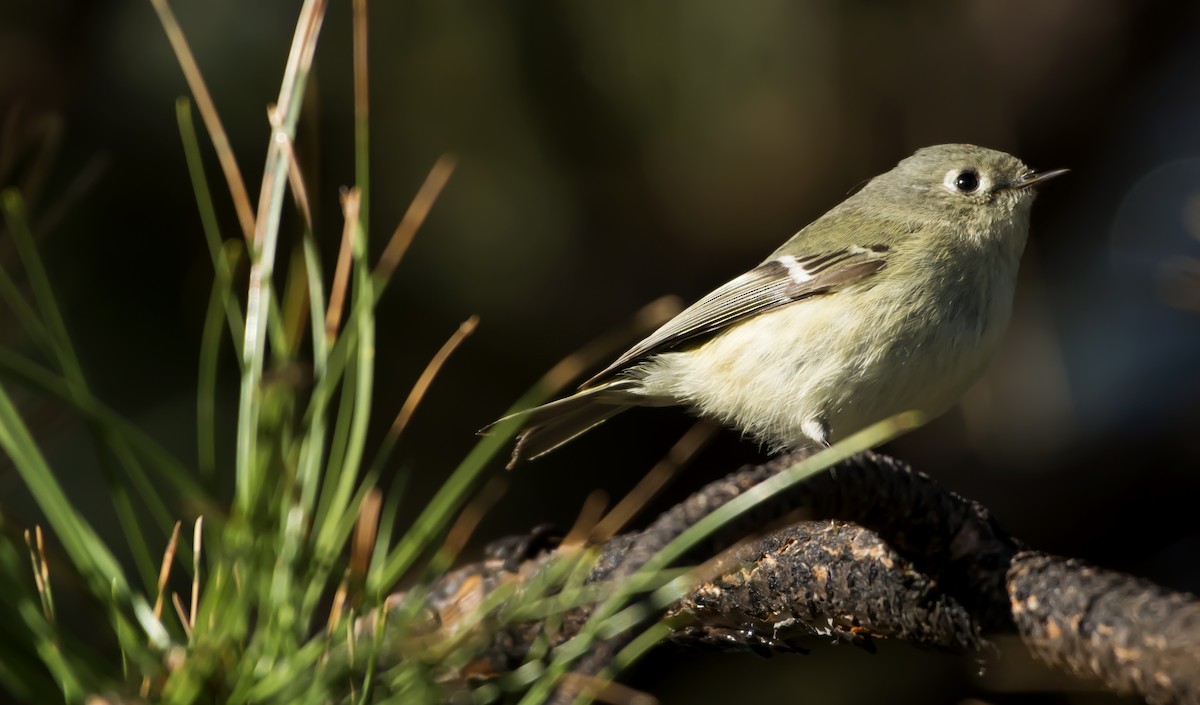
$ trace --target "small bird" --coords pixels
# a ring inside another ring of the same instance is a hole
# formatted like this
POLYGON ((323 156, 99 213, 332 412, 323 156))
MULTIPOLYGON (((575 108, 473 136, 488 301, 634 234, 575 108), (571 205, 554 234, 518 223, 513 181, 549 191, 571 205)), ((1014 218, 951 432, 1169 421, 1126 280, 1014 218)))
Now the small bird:
POLYGON ((574 395, 500 419, 480 432, 519 418, 522 428, 508 466, 546 454, 613 416, 635 406, 681 406, 741 431, 773 450, 824 446, 895 414, 917 409, 927 420, 950 409, 981 374, 996 347, 1010 316, 1020 257, 1026 244, 1034 186, 1067 172, 1063 169, 1037 173, 1009 154, 972 145, 950 144, 921 148, 793 236, 757 266, 698 300, 584 383, 574 395))

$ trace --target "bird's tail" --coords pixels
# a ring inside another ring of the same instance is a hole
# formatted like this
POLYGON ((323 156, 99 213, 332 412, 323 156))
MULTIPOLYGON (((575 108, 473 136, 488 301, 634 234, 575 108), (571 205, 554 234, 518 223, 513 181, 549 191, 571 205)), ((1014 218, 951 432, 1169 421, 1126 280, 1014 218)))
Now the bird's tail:
POLYGON ((639 394, 632 391, 640 385, 632 380, 616 380, 599 386, 582 390, 573 395, 505 417, 481 429, 479 433, 485 435, 500 424, 519 421, 523 429, 519 434, 508 466, 509 470, 523 460, 534 459, 555 449, 619 413, 639 404, 639 394))

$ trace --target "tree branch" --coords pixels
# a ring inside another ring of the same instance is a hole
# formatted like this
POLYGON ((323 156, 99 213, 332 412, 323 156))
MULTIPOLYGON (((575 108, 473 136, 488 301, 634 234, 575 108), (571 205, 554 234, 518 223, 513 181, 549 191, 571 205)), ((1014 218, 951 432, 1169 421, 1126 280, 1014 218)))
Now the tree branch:
MULTIPOLYGON (((1119 693, 1137 693, 1153 703, 1200 703, 1200 602, 1194 596, 1169 592, 1145 581, 1029 550, 1007 534, 982 506, 951 492, 891 457, 867 452, 807 481, 716 535, 691 559, 698 563, 715 558, 719 577, 702 582, 664 615, 674 627, 669 640, 682 646, 763 652, 799 650, 800 639, 817 633, 870 649, 875 638, 890 638, 957 652, 988 650, 987 635, 1017 633, 1035 656, 1062 671, 1090 678, 1119 693)), ((669 541, 721 505, 803 457, 793 453, 763 465, 743 469, 709 485, 658 517, 645 531, 616 537, 603 544, 588 582, 617 581, 632 574, 669 541)), ((436 583, 428 605, 440 616, 460 614, 455 605, 474 604, 502 583, 532 579, 555 554, 536 536, 494 544, 488 558, 450 573, 436 583)), ((508 626, 497 634, 470 672, 488 674, 505 673, 519 665, 545 625, 537 621, 508 626)), ((629 637, 598 644, 575 668, 582 675, 599 675, 629 637)), ((557 645, 574 636, 590 615, 588 606, 568 611, 551 642, 557 645)))

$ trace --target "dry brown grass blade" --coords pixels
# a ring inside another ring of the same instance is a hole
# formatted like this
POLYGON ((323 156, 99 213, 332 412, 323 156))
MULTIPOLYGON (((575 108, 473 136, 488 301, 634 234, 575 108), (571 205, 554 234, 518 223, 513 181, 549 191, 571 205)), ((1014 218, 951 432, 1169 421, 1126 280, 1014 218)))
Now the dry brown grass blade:
POLYGON ((347 581, 344 577, 338 587, 333 598, 327 623, 326 633, 333 634, 339 625, 344 611, 348 595, 348 586, 347 581))
POLYGON ((44 536, 40 525, 35 525, 33 534, 28 530, 24 530, 24 539, 29 550, 36 588, 41 599, 44 616, 49 621, 54 622, 54 610, 49 583, 48 564, 45 551, 44 536))
MULTIPOLYGON (((676 315, 682 310, 681 300, 677 296, 667 295, 654 300, 640 309, 629 319, 591 340, 555 364, 532 385, 530 393, 543 400, 554 396, 587 371, 595 368, 602 362, 610 359, 632 342, 651 332, 676 315)), ((505 466, 507 470, 512 470, 517 459, 515 454, 505 466)), ((483 435, 487 435, 495 423, 478 432, 483 435)))
POLYGON ((593 535, 599 522, 603 516, 609 500, 608 494, 602 490, 594 490, 589 493, 580 509, 574 524, 560 543, 562 547, 567 548, 581 545, 593 535))
POLYGON ((390 239, 375 268, 372 275, 379 283, 389 280, 452 174, 456 164, 455 158, 449 154, 441 156, 433 166, 390 239))
POLYGON ((416 382, 394 420, 388 432, 385 443, 394 442, 408 424, 428 389, 449 357, 477 327, 479 322, 478 316, 473 315, 461 324, 455 332, 442 346, 430 361, 416 382))
POLYGON ((538 384, 545 390, 559 390, 581 375, 616 354, 633 339, 639 338, 659 327, 682 310, 682 303, 679 297, 671 295, 658 298, 638 310, 627 324, 618 327, 590 341, 578 350, 562 359, 543 375, 538 384))
MULTIPOLYGON (((177 549, 179 535, 182 522, 176 521, 171 536, 166 547, 160 569, 157 587, 157 594, 153 609, 153 614, 156 620, 161 620, 166 587, 171 571, 177 549)), ((143 677, 139 694, 144 698, 148 697, 151 685, 151 680, 149 675, 143 677)))
POLYGON ((378 524, 382 506, 382 492, 376 487, 368 493, 360 508, 353 533, 350 557, 350 574, 361 578, 366 575, 377 536, 378 524))
POLYGON ((504 476, 496 476, 486 483, 476 496, 464 508, 447 534, 446 538, 437 554, 439 560, 446 561, 449 566, 462 550, 482 519, 503 494, 509 484, 504 476))
POLYGON ((692 460, 698 452, 704 448, 720 427, 708 420, 701 420, 692 426, 671 448, 665 458, 658 462, 618 504, 612 511, 597 523, 589 538, 594 542, 603 542, 614 536, 669 484, 676 474, 692 460))
POLYGON ((182 30, 167 0, 150 0, 158 16, 186 79, 213 145, 220 164, 226 178, 242 232, 247 242, 254 242, 255 216, 244 180, 216 108, 182 30))
MULTIPOLYGON (((309 230, 313 231, 313 219, 312 210, 308 193, 292 140, 288 139, 281 139, 281 147, 287 162, 287 172, 289 187, 306 226, 309 230)), ((286 138, 276 105, 270 105, 267 111, 269 123, 276 134, 286 138)))
POLYGON ((161 619, 165 592, 176 553, 181 526, 181 521, 176 521, 172 533, 164 553, 157 584, 158 592, 154 605, 153 612, 156 619, 161 619))
MULTIPOLYGON (((369 138, 368 23, 367 0, 353 0, 352 7, 353 82, 354 94, 356 173, 356 184, 361 188, 366 188, 369 179, 367 154, 369 138)), ((368 207, 364 205, 364 224, 368 221, 368 207)))
POLYGON ((355 234, 359 225, 359 207, 361 203, 361 192, 356 186, 344 191, 341 198, 344 223, 341 242, 333 280, 331 287, 325 325, 328 344, 332 345, 335 340, 339 329, 348 286, 355 234))
POLYGON ((54 613, 50 587, 49 576, 48 562, 46 554, 43 529, 38 524, 35 529, 36 544, 39 560, 40 581, 45 590, 49 606, 49 616, 53 619, 54 613))
POLYGON ((189 642, 192 635, 192 624, 194 621, 194 616, 188 614, 178 593, 172 591, 172 602, 178 618, 183 627, 189 642))

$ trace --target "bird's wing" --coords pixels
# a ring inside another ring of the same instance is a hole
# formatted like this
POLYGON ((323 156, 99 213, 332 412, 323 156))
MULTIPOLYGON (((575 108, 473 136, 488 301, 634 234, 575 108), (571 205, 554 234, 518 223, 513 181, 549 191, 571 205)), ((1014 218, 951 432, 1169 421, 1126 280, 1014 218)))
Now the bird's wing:
POLYGON ((676 347, 685 341, 716 332, 742 320, 788 304, 828 293, 865 279, 884 267, 889 249, 881 244, 799 257, 787 255, 771 259, 713 291, 680 313, 581 386, 587 388, 653 355, 676 347))

